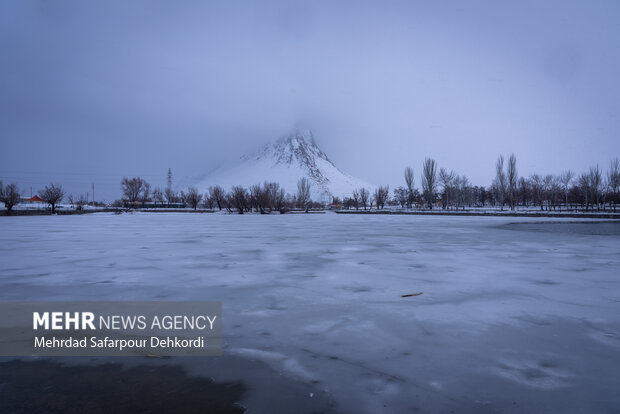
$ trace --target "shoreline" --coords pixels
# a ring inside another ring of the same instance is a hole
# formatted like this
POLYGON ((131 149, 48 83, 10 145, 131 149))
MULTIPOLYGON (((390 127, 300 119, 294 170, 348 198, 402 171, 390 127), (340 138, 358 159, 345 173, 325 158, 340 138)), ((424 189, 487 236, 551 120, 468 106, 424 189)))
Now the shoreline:
MULTIPOLYGON (((246 213, 242 215, 311 215, 331 213, 347 215, 397 215, 440 216, 487 217, 514 217, 537 218, 572 218, 605 219, 620 220, 620 212, 600 212, 596 213, 588 212, 556 212, 508 211, 504 212, 496 211, 446 211, 442 210, 438 211, 425 210, 415 211, 385 210, 314 210, 307 213, 302 211, 289 211, 283 214, 276 212, 263 214, 256 212, 246 213)), ((240 215, 235 212, 231 213, 225 213, 214 210, 193 210, 171 209, 131 209, 133 210, 110 208, 77 211, 73 210, 60 210, 53 213, 48 210, 14 210, 9 213, 5 210, 0 212, 0 217, 46 216, 57 215, 80 215, 98 213, 130 214, 135 213, 175 213, 240 215)))
POLYGON ((557 213, 549 212, 534 213, 530 212, 478 212, 466 211, 462 212, 454 211, 394 211, 390 210, 372 211, 362 211, 336 210, 335 214, 382 215, 419 215, 440 216, 493 217, 515 217, 538 218, 590 218, 613 219, 620 219, 620 213, 607 212, 595 213, 577 213, 573 212, 567 213, 555 212, 557 213))

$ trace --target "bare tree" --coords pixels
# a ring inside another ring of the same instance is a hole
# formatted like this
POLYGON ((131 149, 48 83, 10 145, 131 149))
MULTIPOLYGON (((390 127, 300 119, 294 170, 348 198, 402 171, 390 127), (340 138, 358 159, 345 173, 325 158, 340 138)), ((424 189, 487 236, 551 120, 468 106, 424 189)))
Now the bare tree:
POLYGON ((402 207, 400 208, 405 208, 408 204, 408 190, 401 186, 393 190, 394 196, 394 200, 402 207))
POLYGON ((360 202, 364 209, 365 211, 367 207, 369 203, 369 201, 370 195, 368 190, 364 188, 360 188, 362 189, 359 189, 359 194, 360 202))
POLYGON ((298 207, 308 212, 310 205, 311 201, 310 196, 310 183, 308 179, 303 177, 297 182, 297 199, 298 207))
POLYGON ((149 183, 145 181, 143 183, 142 191, 140 195, 140 200, 143 204, 151 200, 150 197, 150 191, 151 187, 149 183))
POLYGON ((284 189, 280 187, 279 183, 275 182, 265 182, 263 186, 266 207, 269 211, 276 210, 280 211, 282 214, 284 211, 285 203, 285 193, 284 189))
POLYGON ((454 180, 457 191, 457 210, 460 205, 464 211, 465 205, 469 198, 470 184, 468 178, 464 175, 460 176, 457 176, 454 180))
POLYGON ((166 187, 164 191, 164 196, 168 206, 169 208, 171 204, 178 202, 178 196, 176 192, 170 187, 166 187))
POLYGON ((518 194, 519 192, 519 197, 523 206, 527 207, 531 194, 530 187, 528 181, 523 177, 522 176, 519 180, 519 187, 518 194))
POLYGON ((573 179, 574 175, 574 174, 571 170, 567 170, 562 172, 559 178, 564 194, 565 208, 568 209, 568 196, 570 185, 573 179))
POLYGON ((279 183, 273 182, 265 182, 263 186, 264 191, 265 195, 266 205, 269 210, 278 210, 281 214, 285 212, 286 208, 286 197, 285 190, 280 187, 279 183))
POLYGON ((423 164, 422 183, 424 199, 425 199, 428 206, 432 210, 436 194, 437 180, 437 165, 435 160, 430 158, 426 158, 423 164))
POLYGON ((200 203, 203 197, 203 195, 199 192, 197 188, 193 187, 189 187, 186 196, 186 201, 189 206, 195 211, 196 211, 197 207, 200 203))
POLYGON ((551 191, 553 184, 553 176, 550 174, 546 174, 542 179, 542 191, 543 199, 545 203, 546 210, 550 210, 551 198, 551 191))
POLYGON ((61 202, 64 197, 64 192, 61 185, 56 185, 52 183, 48 186, 45 186, 44 189, 39 191, 43 200, 49 204, 53 214, 56 208, 57 204, 61 202))
POLYGON ((254 208, 256 212, 264 213, 262 202, 262 188, 260 184, 250 186, 248 192, 249 200, 251 208, 254 208))
POLYGON ((564 195, 561 181, 559 176, 554 176, 552 184, 552 202, 554 210, 557 208, 561 210, 561 206, 564 200, 564 195))
POLYGON ((130 179, 126 178, 122 178, 121 187, 123 194, 124 199, 128 202, 133 204, 138 202, 143 201, 147 198, 150 191, 150 185, 146 181, 139 177, 135 177, 130 179))
POLYGON ((450 203, 450 198, 451 188, 455 179, 456 175, 453 170, 449 172, 444 168, 439 169, 439 180, 441 183, 446 200, 443 208, 449 207, 450 203))
POLYGON ((352 200, 355 208, 356 208, 357 211, 361 202, 360 191, 359 189, 354 189, 352 195, 352 200))
POLYGON ((248 201, 248 195, 246 189, 240 186, 234 186, 231 190, 230 194, 228 196, 228 202, 229 206, 236 208, 239 214, 243 214, 247 207, 248 201))
POLYGON ((414 173, 412 167, 406 167, 404 174, 407 192, 407 206, 409 209, 413 205, 414 199, 414 173))
POLYGON ((601 192, 603 181, 602 172, 597 164, 595 167, 591 167, 588 176, 592 202, 595 202, 599 211, 600 209, 600 200, 601 192))
POLYGON ((389 186, 384 186, 386 187, 380 186, 376 189, 374 193, 374 197, 376 205, 376 208, 379 209, 379 208, 383 209, 386 202, 389 197, 389 186))
POLYGON ((223 188, 219 186, 215 185, 217 186, 211 187, 209 188, 209 192, 210 196, 214 201, 217 205, 218 209, 221 211, 223 207, 223 204, 225 200, 225 192, 223 188))
POLYGON ((529 183, 531 190, 533 199, 535 203, 539 204, 541 210, 543 210, 543 181, 542 177, 538 174, 532 174, 529 179, 529 183))
POLYGON ((613 211, 616 212, 616 206, 619 200, 620 180, 620 163, 618 158, 611 161, 609 170, 607 176, 607 183, 611 194, 610 205, 613 200, 613 211))
POLYGON ((287 201, 287 196, 284 189, 280 188, 277 193, 276 195, 275 202, 275 206, 278 211, 282 214, 286 212, 287 208, 288 210, 287 204, 289 204, 287 201))
POLYGON ((154 203, 158 204, 163 205, 164 199, 164 194, 161 188, 158 187, 154 189, 152 193, 152 198, 154 202, 154 203))
POLYGON ((506 176, 504 172, 504 158, 501 154, 496 161, 496 173, 495 184, 496 198, 500 204, 500 208, 503 212, 503 207, 504 205, 507 185, 506 180, 506 176))
POLYGON ((18 204, 20 199, 19 190, 16 184, 13 183, 8 185, 5 187, 2 186, 2 182, 0 180, 0 201, 4 203, 6 208, 8 212, 12 211, 13 207, 18 204))
POLYGON ((589 202, 590 184, 589 175, 586 173, 582 173, 578 178, 578 183, 584 197, 585 203, 585 211, 587 212, 589 206, 589 202))
POLYGON ((249 191, 250 201, 251 205, 255 208, 256 211, 262 213, 260 214, 265 214, 267 209, 271 210, 272 206, 271 198, 271 194, 269 190, 270 184, 266 182, 264 186, 258 184, 251 186, 249 191))
POLYGON ((515 201, 517 189, 518 175, 516 164, 516 158, 514 154, 511 154, 508 160, 507 172, 506 174, 507 178, 509 201, 511 210, 515 211, 515 201))
POLYGON ((208 193, 205 192, 203 196, 203 199, 202 206, 207 209, 211 210, 214 208, 215 202, 212 197, 210 197, 208 193))

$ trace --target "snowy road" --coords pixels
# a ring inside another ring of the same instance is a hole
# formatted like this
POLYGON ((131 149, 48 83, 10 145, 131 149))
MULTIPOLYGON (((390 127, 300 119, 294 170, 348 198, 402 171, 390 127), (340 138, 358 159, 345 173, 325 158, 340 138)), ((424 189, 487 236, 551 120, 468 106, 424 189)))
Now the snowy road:
MULTIPOLYGON (((239 368, 226 372, 226 356, 263 362, 292 383, 333 401, 339 412, 499 412, 612 412, 620 407, 620 223, 563 224, 572 221, 546 219, 547 225, 506 225, 534 219, 418 216, 297 215, 139 214, 94 214, 75 216, 0 217, 0 300, 221 300, 224 307, 224 358, 219 362, 173 359, 198 373, 224 379, 253 377, 239 368), (400 295, 422 293, 404 298, 400 295)), ((255 381, 246 403, 252 412, 262 412, 266 403, 259 395, 278 395, 266 381, 255 381)))

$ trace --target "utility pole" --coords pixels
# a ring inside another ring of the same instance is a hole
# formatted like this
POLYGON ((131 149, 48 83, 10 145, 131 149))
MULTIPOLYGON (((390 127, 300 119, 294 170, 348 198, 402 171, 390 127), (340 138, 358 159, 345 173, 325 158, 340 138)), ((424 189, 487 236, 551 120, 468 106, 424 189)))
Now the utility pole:
POLYGON ((92 185, 92 190, 93 204, 94 206, 95 200, 95 186, 93 182, 92 185))
POLYGON ((172 175, 171 168, 169 168, 167 176, 167 188, 170 189, 171 189, 172 185, 172 175))

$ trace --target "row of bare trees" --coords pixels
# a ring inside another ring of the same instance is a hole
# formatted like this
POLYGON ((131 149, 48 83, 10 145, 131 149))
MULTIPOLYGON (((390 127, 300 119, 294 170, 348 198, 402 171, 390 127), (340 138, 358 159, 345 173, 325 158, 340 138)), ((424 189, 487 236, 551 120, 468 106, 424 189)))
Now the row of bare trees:
POLYGON ((159 186, 151 190, 151 185, 145 180, 140 177, 127 178, 126 177, 121 180, 122 199, 115 204, 123 204, 131 206, 142 206, 148 203, 158 207, 170 207, 181 206, 187 204, 191 206, 200 204, 202 197, 194 187, 190 187, 186 192, 182 191, 178 192, 169 187, 162 190, 159 186))
POLYGON ((317 203, 313 203, 311 197, 311 186, 310 181, 306 178, 301 178, 297 184, 297 191, 294 195, 287 193, 277 182, 265 182, 262 184, 256 184, 246 188, 242 186, 234 186, 228 193, 220 186, 210 187, 208 191, 204 196, 204 206, 208 208, 217 208, 221 210, 225 209, 229 212, 236 212, 240 214, 254 211, 263 214, 274 212, 278 212, 283 213, 294 209, 298 209, 307 212, 312 208, 324 207, 317 203))
POLYGON ((254 211, 264 214, 276 211, 282 213, 289 210, 298 209, 308 212, 310 208, 320 206, 312 202, 310 181, 306 178, 301 178, 297 184, 297 191, 295 195, 288 194, 277 182, 268 182, 253 185, 248 188, 241 186, 234 186, 229 192, 217 185, 210 187, 207 192, 202 193, 195 187, 190 187, 185 191, 177 192, 168 187, 165 191, 157 188, 151 192, 149 183, 139 177, 123 178, 121 185, 123 199, 119 204, 135 207, 141 206, 164 207, 187 206, 195 210, 199 207, 242 213, 254 211))
POLYGON ((370 208, 383 209, 385 205, 390 203, 389 190, 389 186, 378 186, 372 194, 365 188, 355 189, 352 193, 351 197, 344 197, 342 201, 337 198, 333 198, 333 204, 341 205, 346 208, 354 208, 358 211, 361 207, 365 210, 370 208))
POLYGON ((234 186, 228 193, 220 186, 210 187, 204 198, 204 203, 205 207, 212 208, 216 207, 220 210, 225 209, 230 212, 236 212, 240 214, 254 211, 263 214, 276 211, 282 213, 295 209, 298 209, 307 212, 312 208, 324 207, 311 201, 311 186, 310 181, 306 178, 301 178, 297 184, 297 191, 294 195, 287 193, 277 182, 265 182, 262 184, 255 184, 246 189, 242 186, 234 186))
MULTIPOLYGON (((495 178, 488 188, 472 185, 468 177, 438 166, 434 159, 426 158, 422 164, 421 189, 416 189, 413 168, 407 167, 404 172, 405 186, 396 187, 391 198, 388 186, 380 186, 372 193, 366 188, 355 189, 352 194, 341 199, 334 197, 333 203, 351 209, 383 209, 385 205, 433 209, 437 207, 456 210, 468 207, 493 207, 502 210, 506 207, 510 209, 538 207, 542 210, 560 210, 565 209, 604 210, 606 206, 615 211, 619 199, 620 177, 620 162, 616 159, 612 161, 606 174, 597 166, 578 176, 571 171, 565 171, 559 175, 545 175, 533 174, 528 177, 519 176, 516 156, 512 154, 506 159, 500 155, 495 164, 495 178)), ((218 186, 212 187, 203 195, 198 194, 197 190, 190 188, 187 194, 181 193, 181 199, 195 209, 201 202, 206 207, 241 212, 256 211, 262 213, 296 208, 306 210, 311 206, 309 181, 304 178, 299 181, 296 196, 287 195, 277 183, 256 184, 247 189, 240 186, 235 187, 229 192, 218 186)))
POLYGON ((456 209, 471 206, 479 195, 481 188, 472 186, 468 178, 464 175, 460 175, 445 168, 438 168, 437 162, 431 158, 426 158, 422 164, 421 191, 415 188, 414 174, 412 167, 406 167, 404 172, 405 186, 396 187, 393 192, 393 198, 390 204, 399 205, 404 208, 418 207, 432 209, 437 206, 441 205, 443 209, 456 209))
MULTIPOLYGON (((385 205, 400 206, 404 208, 427 208, 460 209, 490 206, 503 210, 506 206, 512 210, 521 207, 537 207, 543 210, 582 209, 586 211, 611 209, 615 211, 620 199, 620 161, 616 158, 611 162, 606 173, 597 164, 578 176, 568 169, 558 175, 549 175, 532 174, 528 177, 518 176, 516 155, 511 154, 506 161, 500 154, 495 164, 495 177, 489 187, 473 186, 467 177, 445 168, 438 168, 437 161, 427 157, 422 164, 421 191, 416 189, 413 168, 407 167, 404 172, 405 185, 395 188, 391 198, 388 186, 380 186, 372 193, 366 188, 355 189, 351 195, 342 199, 334 198, 333 202, 346 208, 365 209, 372 208, 383 209, 385 205)), ((151 184, 139 177, 121 179, 122 198, 119 205, 164 207, 189 206, 195 210, 199 207, 223 209, 240 213, 255 211, 261 213, 299 209, 308 212, 310 208, 323 206, 312 202, 310 181, 306 178, 299 179, 295 195, 288 194, 277 182, 267 182, 248 187, 235 186, 229 192, 218 186, 211 187, 204 194, 194 187, 178 192, 169 187, 163 190, 159 187, 151 190, 151 184)), ((61 186, 53 183, 39 191, 40 196, 49 206, 53 212, 66 195, 61 186)), ((0 180, 0 200, 10 212, 21 199, 17 184, 3 185, 0 180)), ((84 205, 87 200, 83 197, 74 198, 71 194, 68 199, 71 204, 84 205)))
POLYGON ((519 176, 515 154, 511 154, 506 161, 504 156, 499 156, 495 164, 495 177, 490 187, 473 186, 467 177, 437 166, 436 161, 430 158, 425 159, 422 166, 421 191, 415 189, 413 169, 409 167, 405 168, 404 176, 405 186, 397 187, 393 192, 393 198, 386 203, 393 205, 399 205, 404 208, 418 207, 431 209, 440 206, 444 209, 456 209, 468 207, 483 207, 488 206, 497 207, 501 210, 507 207, 513 210, 519 207, 538 207, 542 210, 582 209, 586 211, 595 209, 599 211, 609 209, 616 211, 616 207, 620 200, 620 163, 617 158, 612 161, 606 173, 597 165, 577 176, 572 171, 567 170, 558 175, 547 175, 533 174, 528 177, 519 176))
MULTIPOLYGON (((49 205, 50 209, 54 213, 58 204, 62 202, 65 194, 61 185, 52 183, 44 187, 43 189, 39 190, 40 198, 49 205)), ((2 181, 0 181, 0 202, 3 202, 8 212, 11 212, 14 206, 18 204, 22 199, 17 185, 13 183, 6 186, 4 186, 2 181)))
POLYGON ((507 166, 504 172, 503 165, 504 160, 501 155, 496 162, 496 175, 491 188, 494 195, 493 205, 499 205, 502 210, 506 204, 512 211, 519 207, 537 206, 542 210, 562 210, 582 208, 586 211, 591 210, 604 210, 608 207, 615 211, 619 201, 620 175, 620 163, 617 158, 611 161, 609 168, 606 175, 598 165, 591 167, 588 171, 576 176, 572 170, 566 170, 558 175, 549 174, 543 175, 534 173, 528 177, 519 177, 516 168, 516 157, 511 155, 507 166))

